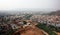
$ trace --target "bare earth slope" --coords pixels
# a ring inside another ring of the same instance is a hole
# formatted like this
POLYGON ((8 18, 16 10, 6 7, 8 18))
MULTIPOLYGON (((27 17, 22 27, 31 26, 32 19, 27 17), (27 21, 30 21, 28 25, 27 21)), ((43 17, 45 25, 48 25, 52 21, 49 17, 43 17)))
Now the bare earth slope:
MULTIPOLYGON (((44 35, 44 34, 41 30, 34 26, 32 27, 27 27, 23 30, 22 31, 18 30, 19 33, 20 31, 20 35, 44 35)), ((15 31, 15 33, 16 33, 16 32, 15 31)))

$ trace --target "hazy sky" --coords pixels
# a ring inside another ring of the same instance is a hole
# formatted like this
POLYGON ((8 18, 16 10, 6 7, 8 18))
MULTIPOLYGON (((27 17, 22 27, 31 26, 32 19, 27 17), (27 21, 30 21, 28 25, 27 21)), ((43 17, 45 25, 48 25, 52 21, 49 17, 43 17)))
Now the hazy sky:
POLYGON ((60 10, 60 0, 0 0, 0 10, 21 10, 19 9, 24 10, 29 10, 27 9, 34 10, 38 10, 36 11, 41 10, 60 10))

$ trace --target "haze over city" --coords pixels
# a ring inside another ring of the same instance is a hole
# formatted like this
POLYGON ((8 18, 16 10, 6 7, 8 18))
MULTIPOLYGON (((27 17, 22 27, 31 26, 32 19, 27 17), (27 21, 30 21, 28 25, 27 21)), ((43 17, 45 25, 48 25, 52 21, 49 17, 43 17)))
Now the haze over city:
POLYGON ((24 12, 28 11, 26 12, 31 11, 35 12, 39 11, 43 11, 48 12, 53 11, 60 10, 60 0, 0 0, 0 11, 6 11, 4 12, 9 11, 14 11, 12 12, 17 11, 26 11, 24 12))

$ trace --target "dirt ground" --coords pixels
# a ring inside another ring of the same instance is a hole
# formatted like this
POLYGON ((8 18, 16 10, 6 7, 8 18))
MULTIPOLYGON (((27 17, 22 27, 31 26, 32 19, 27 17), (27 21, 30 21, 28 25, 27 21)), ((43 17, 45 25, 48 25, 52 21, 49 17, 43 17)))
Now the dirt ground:
POLYGON ((23 30, 22 31, 18 30, 19 33, 20 31, 20 35, 44 35, 44 34, 41 30, 34 26, 32 27, 27 27, 23 30))
POLYGON ((56 34, 60 35, 60 32, 59 32, 56 34))
POLYGON ((32 29, 32 28, 28 30, 27 30, 23 33, 20 35, 44 35, 43 32, 35 28, 36 29, 32 29))

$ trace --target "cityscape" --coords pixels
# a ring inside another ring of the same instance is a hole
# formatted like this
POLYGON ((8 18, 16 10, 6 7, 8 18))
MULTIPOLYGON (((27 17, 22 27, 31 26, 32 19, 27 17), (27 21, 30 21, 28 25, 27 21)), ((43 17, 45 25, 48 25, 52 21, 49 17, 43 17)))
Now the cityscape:
POLYGON ((0 0, 0 35, 60 35, 60 0, 0 0))
POLYGON ((44 14, 40 14, 38 15, 34 14, 30 14, 26 13, 27 14, 24 13, 19 15, 19 14, 14 15, 8 14, 10 15, 0 15, 0 34, 3 35, 59 35, 60 33, 59 34, 60 30, 60 15, 58 14, 60 11, 56 11, 55 13, 54 11, 52 15, 52 11, 49 15, 48 13, 44 14), (50 16, 50 14, 51 14, 51 15, 50 16))

